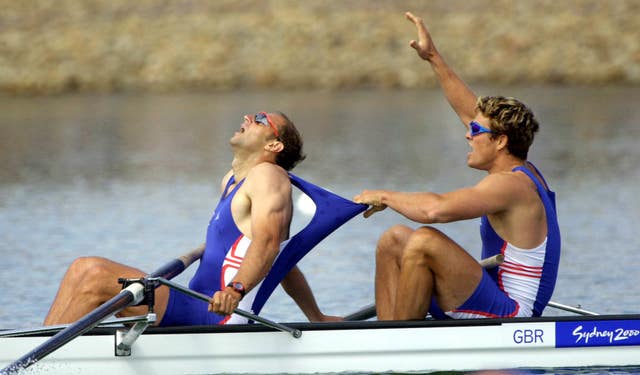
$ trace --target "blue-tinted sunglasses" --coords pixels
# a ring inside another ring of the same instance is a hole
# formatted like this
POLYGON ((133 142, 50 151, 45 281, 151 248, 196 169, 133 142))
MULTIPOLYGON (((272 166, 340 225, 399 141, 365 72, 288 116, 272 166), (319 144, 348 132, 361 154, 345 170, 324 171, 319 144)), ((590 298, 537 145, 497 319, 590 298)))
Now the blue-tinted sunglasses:
POLYGON ((279 135, 279 133, 276 127, 271 120, 266 112, 260 112, 254 115, 254 121, 268 127, 272 128, 277 138, 279 135))
POLYGON ((469 126, 470 130, 470 136, 473 137, 479 134, 484 133, 489 133, 493 134, 493 131, 483 126, 474 120, 470 122, 469 126))

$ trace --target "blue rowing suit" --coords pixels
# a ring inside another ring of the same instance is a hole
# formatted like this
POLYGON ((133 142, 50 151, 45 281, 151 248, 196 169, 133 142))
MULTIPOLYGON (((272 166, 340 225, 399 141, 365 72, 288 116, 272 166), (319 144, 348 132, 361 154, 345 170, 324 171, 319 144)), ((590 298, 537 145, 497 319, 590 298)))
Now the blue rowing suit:
MULTIPOLYGON (((248 293, 243 299, 239 308, 258 314, 279 283, 297 263, 305 255, 323 239, 348 220, 366 209, 366 205, 356 204, 289 173, 291 182, 314 201, 317 209, 309 224, 293 237, 282 244, 280 252, 265 279, 248 293)), ((241 233, 234 222, 231 211, 231 201, 244 181, 240 181, 230 192, 230 187, 235 181, 233 175, 228 182, 208 226, 205 249, 198 268, 189 284, 189 288, 210 296, 226 287, 225 276, 233 275, 239 268, 250 240, 241 233)), ((228 317, 208 312, 208 304, 171 289, 165 314, 160 324, 162 326, 205 325, 246 322, 236 315, 228 317)))
POLYGON ((517 167, 511 170, 524 172, 536 185, 538 194, 544 206, 547 224, 547 236, 543 243, 532 249, 520 249, 501 238, 495 231, 486 216, 481 217, 482 259, 500 254, 504 254, 504 262, 496 268, 483 270, 482 279, 471 297, 455 310, 443 314, 436 304, 432 304, 432 315, 437 318, 469 318, 488 317, 495 318, 540 316, 551 297, 555 286, 559 265, 561 242, 555 202, 555 193, 546 188, 547 184, 542 175, 533 164, 529 163, 543 180, 544 186, 533 173, 523 166, 517 167))

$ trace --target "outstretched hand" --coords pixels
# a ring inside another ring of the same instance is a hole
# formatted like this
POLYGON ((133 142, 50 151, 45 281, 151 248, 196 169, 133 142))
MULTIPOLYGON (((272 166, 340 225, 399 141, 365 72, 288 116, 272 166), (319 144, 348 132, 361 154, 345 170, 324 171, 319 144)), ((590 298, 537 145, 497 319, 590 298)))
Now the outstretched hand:
POLYGON ((423 59, 429 61, 437 54, 437 51, 429 33, 422 19, 414 15, 410 12, 406 12, 405 17, 410 21, 414 23, 417 29, 418 33, 418 41, 414 40, 410 40, 410 46, 415 49, 419 56, 423 59))
POLYGON ((364 213, 363 215, 366 219, 375 213, 384 210, 388 206, 382 203, 382 191, 373 190, 375 191, 364 190, 361 194, 354 197, 353 201, 356 203, 365 204, 370 206, 364 213))

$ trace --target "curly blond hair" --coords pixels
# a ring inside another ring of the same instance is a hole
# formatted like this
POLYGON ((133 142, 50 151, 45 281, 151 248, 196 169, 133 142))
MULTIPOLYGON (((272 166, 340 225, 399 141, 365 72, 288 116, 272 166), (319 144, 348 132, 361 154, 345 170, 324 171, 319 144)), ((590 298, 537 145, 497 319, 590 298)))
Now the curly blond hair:
POLYGON ((503 134, 508 137, 507 150, 512 155, 523 160, 527 159, 528 151, 534 139, 534 134, 539 130, 539 125, 532 111, 525 105, 515 98, 498 96, 482 96, 477 99, 476 107, 479 112, 490 120, 490 126, 494 134, 490 135, 494 138, 503 134))

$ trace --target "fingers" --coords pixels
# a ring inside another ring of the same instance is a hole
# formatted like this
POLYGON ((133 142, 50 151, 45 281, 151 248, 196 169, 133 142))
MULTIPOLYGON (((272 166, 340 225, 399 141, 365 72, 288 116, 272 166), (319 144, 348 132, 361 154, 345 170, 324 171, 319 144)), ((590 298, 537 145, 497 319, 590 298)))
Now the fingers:
POLYGON ((418 40, 411 40, 409 44, 418 54, 422 59, 431 61, 430 60, 435 52, 435 48, 425 25, 422 18, 418 17, 414 15, 410 12, 406 12, 405 17, 409 20, 414 23, 417 29, 418 33, 418 40))
POLYGON ((374 209, 376 207, 374 206, 366 210, 363 214, 364 218, 368 218, 376 212, 374 209))
POLYGON ((352 200, 356 203, 365 204, 371 206, 364 212, 363 217, 368 218, 376 212, 381 211, 387 208, 387 206, 381 202, 383 201, 382 194, 384 194, 384 191, 372 190, 373 191, 365 190, 360 194, 355 196, 352 200))
POLYGON ((420 18, 417 17, 410 12, 408 11, 406 12, 405 13, 405 17, 409 20, 416 24, 421 21, 420 18))
POLYGON ((388 206, 384 205, 372 205, 369 209, 365 211, 363 215, 365 218, 369 218, 371 216, 375 213, 384 210, 388 206))
POLYGON ((423 22, 422 18, 418 17, 414 15, 410 12, 406 12, 405 15, 406 18, 415 24, 418 29, 420 37, 422 38, 425 34, 426 30, 426 28, 423 22))
POLYGON ((211 312, 223 315, 231 315, 237 307, 239 303, 239 300, 235 294, 236 293, 229 293, 223 290, 215 293, 209 302, 208 311, 211 312))

